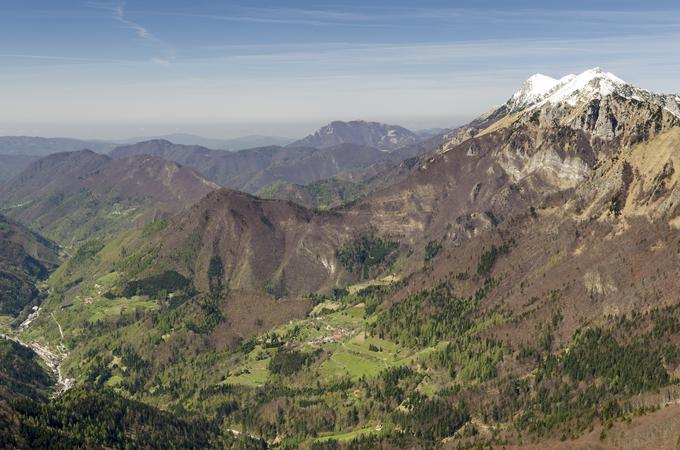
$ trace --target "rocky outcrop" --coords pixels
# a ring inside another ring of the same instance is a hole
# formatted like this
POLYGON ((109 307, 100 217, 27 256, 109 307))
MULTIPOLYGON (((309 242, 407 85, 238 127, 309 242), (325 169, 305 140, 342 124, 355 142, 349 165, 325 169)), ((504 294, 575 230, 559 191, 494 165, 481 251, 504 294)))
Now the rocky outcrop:
POLYGON ((555 190, 575 187, 586 178, 596 163, 638 144, 646 142, 680 125, 680 96, 656 94, 630 85, 612 74, 595 68, 576 75, 568 75, 558 80, 540 75, 531 76, 506 103, 462 128, 448 134, 442 146, 443 153, 457 149, 460 144, 470 140, 466 153, 473 154, 475 150, 471 138, 503 129, 512 130, 507 142, 501 144, 497 150, 498 162, 516 183, 526 177, 539 176, 555 190))

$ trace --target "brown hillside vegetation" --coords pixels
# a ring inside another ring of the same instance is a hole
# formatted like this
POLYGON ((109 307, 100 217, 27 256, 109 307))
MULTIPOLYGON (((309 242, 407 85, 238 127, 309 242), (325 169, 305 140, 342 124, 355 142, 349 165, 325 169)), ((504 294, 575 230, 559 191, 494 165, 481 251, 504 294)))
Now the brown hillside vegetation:
POLYGON ((224 270, 224 286, 231 289, 269 290, 279 296, 300 296, 347 280, 347 276, 335 260, 335 251, 341 242, 352 236, 342 225, 341 216, 333 213, 318 214, 292 203, 273 200, 262 200, 247 194, 228 190, 219 190, 211 193, 186 212, 174 218, 169 226, 148 242, 150 246, 157 246, 160 266, 168 265, 183 273, 193 276, 196 287, 202 290, 208 290, 208 266, 212 256, 220 256, 224 270))
POLYGON ((522 449, 537 450, 541 449, 554 450, 611 450, 618 449, 641 450, 656 449, 661 450, 677 448, 680 437, 680 405, 674 404, 645 416, 639 417, 629 423, 617 423, 612 428, 604 430, 600 427, 573 441, 546 440, 539 443, 523 443, 519 445, 510 445, 504 447, 509 450, 522 449))
POLYGON ((2 206, 6 214, 31 226, 45 235, 65 244, 71 244, 105 232, 116 231, 172 215, 193 204, 217 186, 203 178, 192 170, 155 157, 141 156, 117 160, 86 150, 77 152, 54 154, 34 162, 18 176, 0 188, 2 206))
POLYGON ((308 146, 266 147, 230 152, 218 150, 211 150, 203 147, 174 144, 168 141, 154 140, 116 148, 110 154, 115 158, 122 158, 134 155, 152 155, 193 168, 207 178, 225 187, 253 193, 276 181, 286 181, 291 183, 304 184, 335 176, 348 178, 365 177, 376 174, 380 169, 397 164, 409 154, 420 154, 422 146, 414 145, 405 150, 389 153, 374 148, 352 143, 341 143, 322 149, 308 146))

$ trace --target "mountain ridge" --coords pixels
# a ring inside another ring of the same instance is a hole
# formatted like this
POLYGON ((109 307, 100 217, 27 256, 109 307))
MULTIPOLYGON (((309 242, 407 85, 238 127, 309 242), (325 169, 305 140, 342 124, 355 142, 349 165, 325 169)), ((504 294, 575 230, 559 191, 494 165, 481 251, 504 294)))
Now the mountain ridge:
POLYGON ((342 121, 334 121, 302 139, 289 144, 289 146, 309 146, 322 149, 341 144, 355 144, 378 148, 380 150, 388 151, 417 143, 421 140, 415 133, 403 127, 396 125, 390 125, 377 122, 370 122, 359 120, 346 122, 342 121))
POLYGON ((87 150, 74 152, 56 153, 33 162, 20 174, 0 188, 3 211, 12 217, 30 225, 56 240, 68 245, 104 232, 108 232, 135 224, 140 224, 175 213, 191 205, 218 186, 202 177, 192 170, 156 157, 144 155, 118 160, 87 150))
POLYGON ((241 190, 251 193, 255 193, 274 182, 280 180, 298 184, 306 184, 333 177, 347 178, 351 180, 370 176, 386 166, 399 164, 403 159, 422 153, 427 147, 419 144, 400 148, 391 152, 385 152, 372 147, 356 144, 344 143, 320 149, 290 145, 283 147, 274 146, 229 152, 209 149, 198 146, 184 146, 161 140, 155 140, 115 148, 110 154, 114 159, 132 155, 149 154, 173 161, 192 168, 207 178, 227 188, 241 190))
POLYGON ((28 136, 0 136, 0 154, 11 155, 20 155, 45 156, 52 153, 56 153, 68 151, 76 151, 86 149, 91 149, 100 153, 106 153, 116 145, 105 141, 93 140, 84 140, 69 138, 51 138, 28 136))
POLYGON ((237 151, 252 148, 263 147, 275 145, 285 146, 295 139, 278 136, 254 135, 246 135, 233 138, 210 138, 187 133, 172 133, 158 136, 139 137, 118 141, 116 145, 128 145, 146 141, 157 140, 165 140, 170 141, 176 144, 187 145, 196 145, 212 149, 218 150, 237 151))

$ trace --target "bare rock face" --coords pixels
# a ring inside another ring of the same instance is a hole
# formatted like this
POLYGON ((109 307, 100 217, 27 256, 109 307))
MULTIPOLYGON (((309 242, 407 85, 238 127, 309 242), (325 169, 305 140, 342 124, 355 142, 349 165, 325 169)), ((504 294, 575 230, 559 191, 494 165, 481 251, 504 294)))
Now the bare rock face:
POLYGON ((680 178, 677 172, 680 162, 680 126, 648 141, 623 150, 616 157, 605 161, 593 170, 592 174, 575 192, 574 198, 568 205, 568 209, 584 219, 593 217, 605 219, 614 216, 620 216, 624 218, 644 217, 657 221, 667 221, 675 226, 680 204, 680 178))
MULTIPOLYGON (((451 151, 464 142, 470 142, 473 137, 503 129, 513 130, 508 139, 497 150, 497 161, 516 183, 528 176, 539 176, 556 190, 575 187, 587 177, 597 162, 635 145, 646 142, 680 125, 680 98, 676 95, 660 95, 630 85, 614 75, 595 68, 576 75, 568 75, 560 79, 555 79, 538 74, 530 77, 506 103, 469 124, 448 134, 442 146, 442 152, 451 151)), ((467 143, 467 154, 475 153, 474 144, 467 143)))
POLYGON ((680 146, 675 144, 680 122, 674 111, 677 106, 677 97, 654 94, 635 87, 599 70, 593 70, 556 81, 554 87, 534 95, 523 92, 516 95, 505 105, 466 126, 442 135, 442 145, 438 151, 418 158, 390 173, 395 182, 379 189, 343 213, 345 222, 355 226, 371 223, 383 234, 392 233, 409 246, 418 250, 429 241, 456 235, 456 246, 494 229, 499 224, 544 208, 559 217, 554 223, 575 218, 580 221, 601 220, 607 223, 616 218, 623 222, 635 218, 680 226, 677 216, 680 194, 675 181, 680 163, 676 154, 680 146))
POLYGON ((532 111, 532 116, 520 118, 522 122, 532 121, 537 122, 542 128, 557 124, 586 132, 592 137, 610 141, 617 140, 624 147, 647 140, 680 124, 680 118, 659 104, 620 96, 614 94, 603 98, 596 98, 573 107, 567 104, 555 106, 547 104, 532 111))
POLYGON ((596 68, 574 77, 572 81, 552 91, 532 108, 555 109, 557 118, 560 122, 583 130, 605 139, 623 137, 622 144, 627 145, 648 139, 654 135, 643 133, 647 131, 660 133, 679 123, 680 101, 676 95, 668 95, 656 94, 627 83, 610 73, 606 73, 596 68))

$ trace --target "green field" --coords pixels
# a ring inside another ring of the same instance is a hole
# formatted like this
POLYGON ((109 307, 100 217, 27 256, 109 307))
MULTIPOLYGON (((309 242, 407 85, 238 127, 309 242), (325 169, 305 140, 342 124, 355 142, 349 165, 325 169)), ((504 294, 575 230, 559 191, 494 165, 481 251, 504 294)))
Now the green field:
MULTIPOLYGON (((344 307, 334 303, 337 310, 328 314, 309 317, 275 329, 270 332, 283 337, 286 343, 301 351, 310 352, 319 349, 323 350, 325 356, 319 364, 313 367, 314 378, 326 383, 345 378, 355 381, 361 378, 373 378, 385 369, 411 363, 418 358, 425 357, 431 352, 443 347, 446 343, 434 348, 417 351, 403 348, 393 342, 366 334, 365 329, 367 321, 364 317, 365 309, 363 304, 344 307), (327 341, 319 341, 326 337, 327 341)), ((263 386, 270 378, 268 364, 275 349, 265 349, 259 344, 254 350, 247 354, 241 364, 231 370, 224 383, 248 386, 263 386)))
POLYGON ((326 435, 319 438, 314 441, 317 442, 322 442, 330 440, 335 440, 339 442, 343 442, 350 441, 356 438, 361 436, 372 435, 377 435, 381 434, 381 431, 377 431, 376 426, 367 427, 358 429, 347 432, 326 435))

